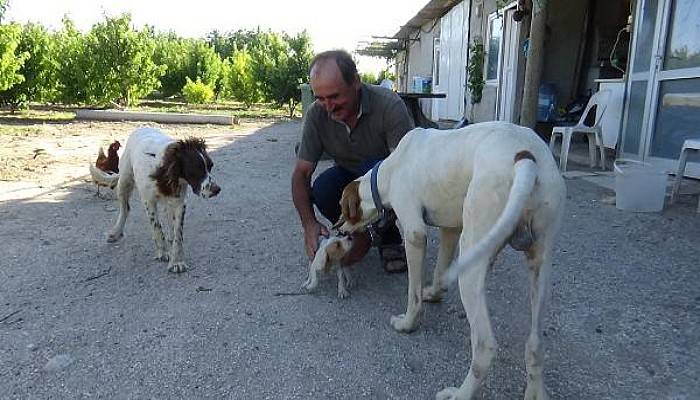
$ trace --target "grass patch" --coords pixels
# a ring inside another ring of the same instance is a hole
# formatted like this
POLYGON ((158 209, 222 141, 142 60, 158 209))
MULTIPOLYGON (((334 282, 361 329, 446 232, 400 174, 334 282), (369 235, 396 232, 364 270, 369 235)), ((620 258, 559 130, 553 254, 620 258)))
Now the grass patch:
POLYGON ((58 106, 41 106, 37 105, 24 109, 12 111, 5 109, 0 109, 0 124, 25 123, 38 123, 67 122, 73 120, 75 117, 75 112, 73 108, 62 107, 58 106))
MULTIPOLYGON (((214 114, 232 116, 242 119, 283 119, 288 117, 288 111, 286 107, 278 108, 271 104, 261 103, 247 107, 242 103, 227 101, 201 105, 188 104, 181 101, 157 100, 144 100, 137 106, 127 108, 126 110, 133 111, 175 113, 214 114)), ((66 123, 75 120, 75 107, 33 104, 26 109, 12 111, 8 109, 0 109, 0 133, 7 135, 26 135, 26 126, 36 124, 66 123)), ((300 106, 295 113, 295 117, 301 117, 300 106)))

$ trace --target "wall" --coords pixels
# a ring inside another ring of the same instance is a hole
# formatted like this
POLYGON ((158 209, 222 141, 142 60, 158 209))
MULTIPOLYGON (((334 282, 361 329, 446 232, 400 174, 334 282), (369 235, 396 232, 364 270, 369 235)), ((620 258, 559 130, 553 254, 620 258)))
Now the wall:
MULTIPOLYGON (((481 40, 482 43, 486 44, 486 38, 488 19, 489 14, 494 12, 496 8, 495 0, 473 0, 471 5, 470 16, 471 14, 470 27, 470 43, 474 43, 477 40, 481 40)), ((485 85, 482 92, 482 98, 480 102, 472 105, 468 100, 465 109, 465 113, 470 122, 480 122, 494 120, 495 116, 497 90, 497 86, 485 85)), ((467 98, 472 98, 468 93, 467 98)))
MULTIPOLYGON (((439 38, 440 34, 440 24, 430 21, 422 26, 420 30, 411 37, 419 40, 413 40, 409 42, 409 56, 406 78, 406 85, 404 90, 408 91, 412 91, 413 76, 432 77, 433 71, 433 42, 434 38, 439 38)), ((427 99, 420 100, 422 110, 428 118, 432 118, 431 111, 431 101, 427 99)))

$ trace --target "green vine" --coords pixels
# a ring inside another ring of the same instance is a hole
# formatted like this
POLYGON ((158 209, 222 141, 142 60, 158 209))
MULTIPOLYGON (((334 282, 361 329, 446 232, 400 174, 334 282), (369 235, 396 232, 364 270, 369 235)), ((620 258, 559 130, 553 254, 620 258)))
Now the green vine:
POLYGON ((483 78, 484 60, 485 55, 484 52, 484 45, 480 40, 476 40, 470 47, 470 56, 467 69, 468 75, 468 86, 471 96, 471 103, 474 104, 481 102, 483 89, 485 82, 483 78))

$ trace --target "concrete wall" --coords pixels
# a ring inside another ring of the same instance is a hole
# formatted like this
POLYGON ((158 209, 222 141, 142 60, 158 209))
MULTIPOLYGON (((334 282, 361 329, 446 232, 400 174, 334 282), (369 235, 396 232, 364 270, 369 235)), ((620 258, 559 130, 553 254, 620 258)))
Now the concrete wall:
MULTIPOLYGON (((407 44, 407 51, 397 54, 397 75, 399 79, 398 91, 412 91, 413 76, 431 77, 433 72, 433 42, 434 38, 439 38, 440 34, 440 24, 432 21, 422 26, 420 32, 417 31, 411 35, 411 39, 417 40, 409 40, 407 44)), ((430 119, 432 109, 430 100, 426 99, 420 99, 421 107, 425 115, 430 119)))
MULTIPOLYGON (((470 24, 470 44, 473 44, 476 40, 480 40, 485 45, 487 40, 486 36, 488 20, 488 16, 496 10, 496 4, 495 0, 472 0, 470 13, 471 17, 470 24)), ((495 116, 497 91, 497 86, 485 85, 482 94, 482 98, 480 102, 472 105, 470 100, 466 103, 465 112, 468 119, 472 122, 480 122, 494 120, 495 116)), ((466 98, 470 99, 472 96, 468 93, 466 98)))

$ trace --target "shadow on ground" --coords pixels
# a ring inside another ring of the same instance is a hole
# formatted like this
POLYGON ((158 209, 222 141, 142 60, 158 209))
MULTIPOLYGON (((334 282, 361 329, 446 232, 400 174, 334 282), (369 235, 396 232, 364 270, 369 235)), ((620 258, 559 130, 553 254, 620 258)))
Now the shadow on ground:
MULTIPOLYGON (((210 201, 190 197, 185 227, 185 251, 192 270, 178 275, 167 272, 165 264, 152 260, 153 247, 141 206, 135 198, 124 241, 107 245, 104 235, 116 217, 115 201, 94 198, 94 186, 86 183, 50 190, 37 197, 0 203, 0 390, 5 398, 240 398, 427 399, 446 386, 461 384, 469 359, 467 322, 454 285, 443 304, 427 304, 420 329, 411 335, 397 334, 388 325, 390 315, 405 311, 406 275, 385 275, 374 251, 353 271, 357 284, 348 300, 337 300, 334 276, 325 277, 314 294, 297 295, 307 269, 299 223, 288 192, 299 122, 274 124, 247 134, 221 132, 209 139, 222 193, 210 201)), ((696 373, 700 368, 700 280, 697 269, 700 223, 690 200, 657 215, 628 214, 600 201, 611 193, 582 180, 568 180, 569 199, 563 231, 556 251, 551 302, 545 322, 546 381, 554 399, 691 399, 700 394, 696 373)), ((501 347, 479 398, 521 398, 525 387, 524 346, 529 327, 526 267, 520 255, 508 250, 501 255, 489 277, 487 289, 494 330, 501 347)), ((436 234, 431 232, 427 277, 435 260, 436 234)))

